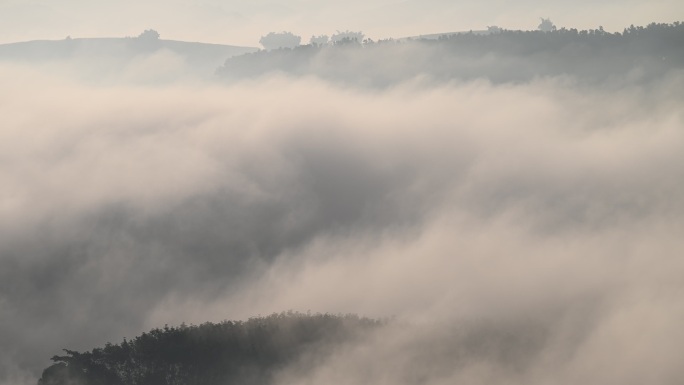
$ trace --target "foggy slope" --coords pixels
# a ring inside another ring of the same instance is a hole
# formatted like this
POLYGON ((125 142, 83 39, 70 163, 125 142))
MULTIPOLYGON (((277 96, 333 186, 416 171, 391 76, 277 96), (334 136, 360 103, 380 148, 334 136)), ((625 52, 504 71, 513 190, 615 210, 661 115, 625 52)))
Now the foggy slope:
POLYGON ((35 60, 68 59, 76 55, 109 55, 114 56, 121 55, 125 56, 156 49, 168 49, 187 56, 203 58, 209 60, 221 60, 227 57, 245 53, 255 50, 255 48, 193 42, 188 42, 169 40, 160 40, 155 44, 141 44, 138 38, 70 38, 65 40, 43 41, 35 41, 5 44, 0 45, 0 58, 7 60, 35 60))
POLYGON ((91 78, 118 75, 137 64, 151 66, 150 71, 164 72, 165 67, 184 66, 183 70, 202 77, 210 77, 218 66, 230 57, 255 51, 257 48, 159 39, 158 36, 150 38, 141 37, 115 38, 69 38, 62 40, 42 40, 5 44, 0 44, 0 62, 15 63, 34 66, 41 65, 49 67, 54 71, 63 66, 73 71, 79 70, 91 74, 91 78))
POLYGON ((329 81, 368 87, 387 87, 419 76, 437 83, 448 81, 466 81, 483 78, 495 83, 526 82, 542 77, 567 76, 584 83, 621 83, 648 82, 684 65, 682 42, 684 38, 684 24, 676 22, 672 24, 653 23, 645 27, 628 27, 621 33, 608 33, 601 29, 593 30, 562 29, 550 32, 534 31, 503 31, 485 34, 467 33, 444 35, 439 38, 407 40, 352 41, 320 46, 312 45, 258 52, 229 58, 217 73, 222 77, 229 80, 263 76, 272 73, 282 73, 292 76, 316 76, 329 81))
POLYGON ((166 325, 217 323, 286 311, 360 315, 374 319, 394 318, 358 338, 325 344, 325 354, 309 362, 295 360, 279 365, 272 384, 545 384, 552 383, 621 384, 680 384, 684 374, 681 365, 684 252, 684 71, 678 39, 639 44, 637 40, 603 37, 575 51, 553 44, 537 53, 523 52, 528 43, 490 51, 475 43, 463 62, 474 67, 471 74, 439 72, 462 59, 448 48, 461 40, 300 49, 292 71, 280 61, 298 50, 261 52, 228 60, 256 66, 229 81, 195 81, 192 67, 165 52, 125 65, 124 72, 100 82, 109 69, 71 58, 58 67, 0 61, 0 327, 0 385, 34 384, 62 348, 82 353, 166 325), (557 62, 573 56, 569 71, 557 71, 539 57, 557 62))

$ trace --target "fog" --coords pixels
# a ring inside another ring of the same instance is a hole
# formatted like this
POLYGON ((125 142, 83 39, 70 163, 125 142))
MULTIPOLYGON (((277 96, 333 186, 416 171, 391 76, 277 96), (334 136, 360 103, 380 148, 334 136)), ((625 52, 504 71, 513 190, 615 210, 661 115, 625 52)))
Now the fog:
POLYGON ((684 71, 673 67, 646 82, 582 83, 567 75, 534 78, 515 83, 494 83, 482 78, 437 82, 420 75, 385 88, 364 88, 309 76, 265 75, 228 84, 184 78, 187 68, 161 55, 151 65, 127 66, 122 81, 92 82, 76 67, 54 71, 49 66, 0 63, 0 264, 0 384, 33 384, 60 348, 86 350, 163 325, 239 319, 288 310, 358 314, 395 319, 364 341, 342 345, 315 366, 293 365, 278 373, 277 383, 403 384, 502 383, 677 384, 684 376, 678 353, 684 340, 679 321, 684 318, 682 235, 684 228, 684 71), (148 82, 157 72, 168 70, 163 82, 148 82))

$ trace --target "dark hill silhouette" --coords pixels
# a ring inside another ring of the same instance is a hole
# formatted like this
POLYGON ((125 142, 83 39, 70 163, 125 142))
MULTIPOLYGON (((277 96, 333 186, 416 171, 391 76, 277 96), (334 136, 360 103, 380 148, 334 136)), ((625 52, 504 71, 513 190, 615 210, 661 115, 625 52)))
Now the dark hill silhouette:
POLYGON ((437 82, 485 78, 495 83, 522 82, 538 77, 566 75, 587 83, 641 82, 660 77, 671 70, 684 68, 684 23, 677 22, 672 24, 651 24, 645 27, 629 27, 622 33, 608 33, 602 29, 581 31, 564 28, 552 31, 503 31, 491 33, 462 33, 427 39, 370 41, 320 46, 301 46, 294 49, 280 49, 267 52, 258 52, 230 58, 216 73, 227 79, 238 79, 279 72, 294 76, 312 75, 328 80, 373 87, 384 87, 421 76, 427 77, 437 82))
POLYGON ((104 348, 98 348, 83 353, 65 349, 66 355, 53 357, 54 364, 43 371, 39 385, 60 385, 77 384, 100 385, 161 385, 182 384, 186 385, 239 384, 268 384, 277 371, 294 362, 304 367, 324 358, 335 346, 361 338, 365 334, 384 323, 353 315, 307 314, 289 312, 263 317, 252 318, 247 321, 226 321, 219 323, 207 323, 197 326, 165 327, 161 329, 154 329, 129 341, 125 340, 119 344, 106 344, 104 348))

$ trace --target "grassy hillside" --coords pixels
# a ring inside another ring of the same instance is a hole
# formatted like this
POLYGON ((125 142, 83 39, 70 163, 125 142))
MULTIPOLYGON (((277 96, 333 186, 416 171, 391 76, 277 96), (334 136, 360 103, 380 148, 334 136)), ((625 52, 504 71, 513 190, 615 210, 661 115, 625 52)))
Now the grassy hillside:
POLYGON ((200 76, 212 76, 217 68, 228 58, 256 51, 257 48, 156 39, 126 38, 77 38, 60 40, 41 40, 0 45, 0 62, 13 62, 25 65, 62 65, 87 74, 92 78, 103 77, 125 73, 130 70, 131 65, 135 66, 147 60, 151 62, 144 65, 147 69, 157 67, 161 73, 169 66, 179 67, 177 63, 182 63, 183 71, 200 76))

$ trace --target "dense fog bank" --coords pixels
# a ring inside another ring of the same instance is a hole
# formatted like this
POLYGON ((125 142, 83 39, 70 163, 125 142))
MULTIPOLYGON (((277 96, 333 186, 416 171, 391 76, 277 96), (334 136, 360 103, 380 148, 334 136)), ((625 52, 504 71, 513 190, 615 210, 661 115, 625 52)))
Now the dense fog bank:
POLYGON ((684 228, 684 72, 675 66, 645 82, 623 80, 609 85, 585 83, 568 74, 501 84, 484 79, 438 83, 415 77, 382 90, 306 77, 270 75, 225 85, 173 82, 162 85, 95 85, 39 69, 0 63, 0 116, 0 264, 0 384, 33 384, 61 348, 83 351, 164 325, 240 319, 287 310, 359 314, 371 317, 395 316, 400 326, 386 326, 358 344, 344 345, 305 371, 295 365, 280 371, 275 383, 397 383, 401 384, 582 382, 595 384, 678 383, 684 375, 678 361, 683 337, 678 321, 683 317, 681 235, 684 228))

